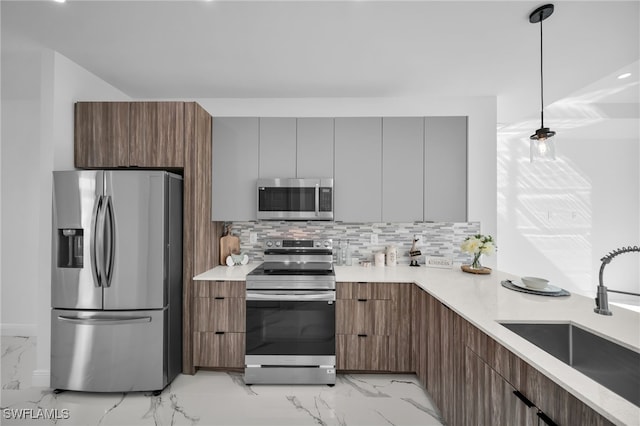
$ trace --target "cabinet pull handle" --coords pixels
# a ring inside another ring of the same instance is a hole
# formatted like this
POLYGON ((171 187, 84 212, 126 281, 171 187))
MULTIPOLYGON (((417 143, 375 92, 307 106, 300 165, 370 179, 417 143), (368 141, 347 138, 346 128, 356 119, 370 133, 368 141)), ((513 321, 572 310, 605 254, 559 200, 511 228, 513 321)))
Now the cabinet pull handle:
POLYGON ((365 302, 369 299, 364 298, 363 298, 356 299, 360 302, 365 302))
POLYGON ((218 335, 223 335, 226 333, 223 331, 216 331, 215 334, 218 335))
POLYGON ((213 299, 218 300, 224 300, 224 297, 220 296, 217 296, 213 299))
POLYGON ((513 394, 530 408, 534 406, 534 404, 520 392, 516 390, 512 392, 514 393, 513 394))
POLYGON ((543 412, 538 410, 537 415, 546 425, 553 426, 557 426, 557 424, 543 412))
POLYGON ((361 337, 367 337, 367 334, 359 334, 356 336, 361 337))

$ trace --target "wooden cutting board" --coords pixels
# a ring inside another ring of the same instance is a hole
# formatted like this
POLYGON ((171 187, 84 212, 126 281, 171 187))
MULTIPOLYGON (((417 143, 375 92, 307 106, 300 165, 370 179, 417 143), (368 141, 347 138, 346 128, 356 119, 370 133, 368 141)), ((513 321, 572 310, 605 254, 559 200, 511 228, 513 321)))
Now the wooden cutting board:
POLYGON ((226 258, 232 253, 236 254, 240 254, 240 241, 239 237, 231 235, 226 235, 220 238, 220 265, 226 265, 226 258))

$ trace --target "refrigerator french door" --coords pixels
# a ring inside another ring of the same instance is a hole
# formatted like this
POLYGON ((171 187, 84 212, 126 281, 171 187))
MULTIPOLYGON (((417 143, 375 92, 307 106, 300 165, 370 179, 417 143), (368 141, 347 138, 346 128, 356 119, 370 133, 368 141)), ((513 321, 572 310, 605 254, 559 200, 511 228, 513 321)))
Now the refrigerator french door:
POLYGON ((163 389, 179 372, 181 367, 182 273, 182 177, 163 171, 99 170, 53 172, 53 196, 51 352, 51 387, 55 389, 102 392, 155 391, 163 389))

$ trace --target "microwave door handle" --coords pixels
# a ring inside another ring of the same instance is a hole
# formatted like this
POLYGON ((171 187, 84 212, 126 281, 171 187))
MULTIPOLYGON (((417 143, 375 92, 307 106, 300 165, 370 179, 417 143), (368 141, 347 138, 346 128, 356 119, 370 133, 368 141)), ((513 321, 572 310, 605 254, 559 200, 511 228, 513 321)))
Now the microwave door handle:
POLYGON ((319 184, 315 184, 315 215, 316 217, 319 216, 319 184))

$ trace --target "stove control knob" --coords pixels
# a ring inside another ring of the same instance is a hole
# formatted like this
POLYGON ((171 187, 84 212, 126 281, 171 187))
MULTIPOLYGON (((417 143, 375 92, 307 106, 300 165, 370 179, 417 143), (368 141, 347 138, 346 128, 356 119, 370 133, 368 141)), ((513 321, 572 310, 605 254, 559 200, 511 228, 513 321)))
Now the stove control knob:
POLYGON ((266 244, 267 247, 271 247, 273 246, 273 242, 271 241, 267 241, 266 244))
POLYGON ((317 242, 314 242, 314 246, 316 247, 320 247, 320 245, 321 245, 319 241, 315 241, 317 242))
POLYGON ((330 242, 328 241, 324 241, 324 247, 327 248, 330 246, 330 242))
POLYGON ((276 241, 275 243, 276 247, 280 247, 281 245, 281 241, 276 241))

